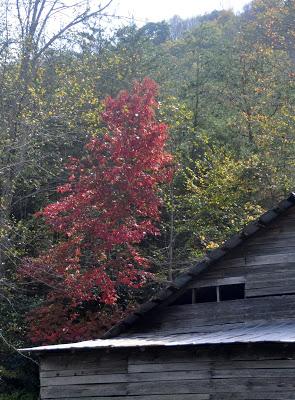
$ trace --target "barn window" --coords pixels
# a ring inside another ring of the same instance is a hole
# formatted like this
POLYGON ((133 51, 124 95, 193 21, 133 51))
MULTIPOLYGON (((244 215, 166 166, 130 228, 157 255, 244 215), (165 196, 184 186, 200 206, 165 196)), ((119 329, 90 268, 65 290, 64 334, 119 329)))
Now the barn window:
POLYGON ((211 286, 194 288, 186 290, 179 298, 178 298, 170 305, 180 305, 200 303, 214 302, 227 301, 232 300, 241 299, 245 298, 245 283, 240 283, 234 284, 211 286))
POLYGON ((224 285, 219 286, 219 291, 220 301, 232 300, 245 298, 245 285, 243 282, 242 284, 238 284, 224 285))
POLYGON ((199 303, 212 302, 216 302, 217 300, 217 287, 215 286, 211 286, 209 287, 202 287, 195 289, 193 289, 194 293, 193 299, 193 303, 199 303))

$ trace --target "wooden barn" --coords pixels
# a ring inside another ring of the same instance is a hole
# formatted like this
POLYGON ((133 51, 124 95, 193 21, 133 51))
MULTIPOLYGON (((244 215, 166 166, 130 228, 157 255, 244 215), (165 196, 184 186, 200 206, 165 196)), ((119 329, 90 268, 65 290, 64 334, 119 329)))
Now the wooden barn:
POLYGON ((40 359, 41 399, 140 400, 295 400, 295 193, 291 195, 229 240, 220 248, 211 252, 200 262, 178 277, 176 281, 112 329, 101 339, 64 345, 46 346, 25 350, 36 352, 40 359))

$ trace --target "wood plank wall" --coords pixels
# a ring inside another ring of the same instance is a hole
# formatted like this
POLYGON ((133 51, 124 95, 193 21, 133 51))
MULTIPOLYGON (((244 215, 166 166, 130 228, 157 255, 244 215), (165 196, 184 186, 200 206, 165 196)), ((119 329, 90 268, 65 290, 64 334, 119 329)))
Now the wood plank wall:
POLYGON ((230 301, 184 305, 167 307, 157 311, 147 316, 138 324, 120 336, 129 337, 154 338, 179 334, 200 334, 222 330, 222 325, 225 325, 226 329, 233 328, 248 322, 274 321, 295 320, 295 295, 285 295, 279 296, 243 299, 230 301))
POLYGON ((245 280, 245 293, 246 297, 251 297, 295 293, 295 209, 292 208, 276 222, 247 241, 228 255, 222 261, 211 267, 197 278, 196 282, 209 285, 217 279, 221 279, 233 277, 243 277, 245 280))
POLYGON ((207 348, 163 349, 140 351, 118 351, 112 350, 109 354, 102 351, 92 351, 73 354, 65 353, 60 356, 53 355, 44 358, 41 363, 41 398, 45 399, 132 400, 266 400, 295 400, 295 347, 263 345, 247 346, 236 345, 207 348))
POLYGON ((221 328, 221 324, 237 324, 254 321, 295 319, 295 210, 292 210, 266 230, 251 238, 220 262, 214 265, 198 277, 191 287, 221 284, 222 280, 225 279, 230 282, 240 278, 245 284, 245 299, 236 300, 217 303, 190 304, 181 306, 175 305, 164 307, 148 314, 137 324, 121 336, 127 336, 154 337, 175 334, 213 332, 221 328))

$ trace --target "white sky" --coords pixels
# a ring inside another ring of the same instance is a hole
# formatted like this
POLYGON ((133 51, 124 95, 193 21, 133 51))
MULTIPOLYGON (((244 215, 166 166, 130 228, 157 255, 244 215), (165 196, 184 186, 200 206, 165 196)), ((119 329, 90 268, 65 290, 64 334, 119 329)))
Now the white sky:
POLYGON ((155 22, 168 19, 176 15, 178 15, 183 18, 199 15, 213 11, 215 9, 227 9, 231 8, 236 12, 241 11, 244 5, 248 4, 251 0, 113 0, 116 14, 128 17, 133 17, 139 22, 155 22))

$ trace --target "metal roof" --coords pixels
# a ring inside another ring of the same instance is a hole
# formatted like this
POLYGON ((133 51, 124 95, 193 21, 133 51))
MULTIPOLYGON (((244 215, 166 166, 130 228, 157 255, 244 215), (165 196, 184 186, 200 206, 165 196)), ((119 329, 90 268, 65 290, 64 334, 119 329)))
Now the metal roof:
POLYGON ((123 348, 154 347, 162 346, 166 347, 175 346, 204 345, 224 344, 251 343, 295 343, 295 320, 284 320, 279 321, 231 324, 227 324, 213 332, 197 332, 186 334, 181 334, 162 336, 149 336, 145 335, 145 337, 136 336, 124 338, 102 339, 84 341, 76 343, 46 346, 42 346, 33 348, 22 349, 22 351, 42 352, 72 350, 123 348))

